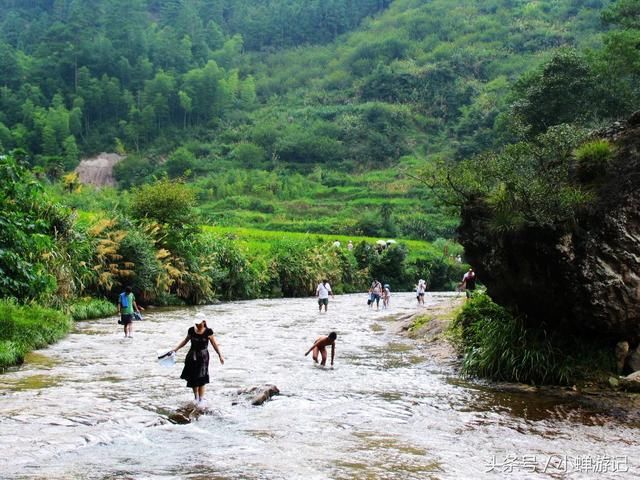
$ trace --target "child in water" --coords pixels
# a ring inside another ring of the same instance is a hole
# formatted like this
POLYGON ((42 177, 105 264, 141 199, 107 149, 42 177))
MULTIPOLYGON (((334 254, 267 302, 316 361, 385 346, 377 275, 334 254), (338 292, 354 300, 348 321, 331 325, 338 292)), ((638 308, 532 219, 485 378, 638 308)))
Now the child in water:
POLYGON ((327 354, 326 347, 331 345, 331 367, 334 363, 335 349, 335 343, 337 336, 336 332, 332 332, 326 336, 322 336, 317 339, 312 346, 305 354, 306 356, 313 351, 312 357, 315 363, 318 363, 318 354, 322 355, 321 367, 326 365, 327 354))

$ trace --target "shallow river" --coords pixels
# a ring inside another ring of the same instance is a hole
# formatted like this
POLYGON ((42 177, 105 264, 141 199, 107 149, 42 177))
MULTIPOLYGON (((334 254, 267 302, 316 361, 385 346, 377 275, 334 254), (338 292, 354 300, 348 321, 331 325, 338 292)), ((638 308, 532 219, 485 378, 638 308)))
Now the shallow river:
MULTIPOLYGON (((640 473, 640 428, 606 412, 590 410, 567 401, 521 393, 503 393, 459 380, 448 367, 434 364, 415 342, 393 334, 391 316, 416 310, 412 294, 395 294, 389 311, 368 311, 364 295, 345 295, 330 301, 328 314, 318 314, 314 299, 259 300, 188 309, 148 312, 144 321, 135 323, 134 339, 124 339, 114 318, 80 323, 65 341, 31 355, 20 369, 0 375, 0 479, 38 478, 47 479, 332 479, 637 478, 640 473), (169 369, 156 362, 156 350, 173 348, 185 335, 196 313, 208 318, 227 362, 221 367, 213 354, 211 364, 212 382, 206 391, 211 412, 186 426, 169 422, 169 415, 192 398, 179 375, 186 348, 178 353, 179 364, 169 369), (338 333, 335 368, 318 368, 304 354, 317 336, 333 330, 338 333), (281 395, 259 407, 232 403, 236 389, 270 382, 280 387, 281 395)), ((427 296, 427 303, 446 301, 446 296, 427 296)))

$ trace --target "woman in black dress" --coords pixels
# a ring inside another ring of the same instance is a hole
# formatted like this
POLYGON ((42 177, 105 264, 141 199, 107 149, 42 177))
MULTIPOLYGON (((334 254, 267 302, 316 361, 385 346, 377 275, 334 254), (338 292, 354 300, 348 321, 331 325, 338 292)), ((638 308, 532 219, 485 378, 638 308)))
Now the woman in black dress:
POLYGON ((211 343, 219 358, 221 364, 224 364, 224 359, 211 329, 207 327, 206 321, 202 320, 200 323, 196 323, 194 327, 190 327, 187 335, 183 341, 172 351, 175 352, 191 341, 191 347, 185 358, 185 364, 180 378, 187 380, 187 386, 193 389, 196 404, 204 404, 205 385, 209 382, 208 366, 209 364, 209 358, 208 343, 211 343))

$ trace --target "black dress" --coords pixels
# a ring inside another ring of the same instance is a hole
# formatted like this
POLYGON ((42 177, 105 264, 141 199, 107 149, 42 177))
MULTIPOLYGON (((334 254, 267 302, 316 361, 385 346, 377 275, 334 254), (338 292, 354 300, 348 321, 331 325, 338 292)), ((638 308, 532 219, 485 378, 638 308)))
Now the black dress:
POLYGON ((209 366, 209 353, 208 348, 209 336, 213 335, 213 331, 208 328, 201 334, 196 333, 195 328, 191 326, 188 331, 188 336, 190 339, 191 345, 190 349, 185 358, 185 364, 180 378, 187 380, 187 387, 198 387, 209 383, 208 364, 209 366))

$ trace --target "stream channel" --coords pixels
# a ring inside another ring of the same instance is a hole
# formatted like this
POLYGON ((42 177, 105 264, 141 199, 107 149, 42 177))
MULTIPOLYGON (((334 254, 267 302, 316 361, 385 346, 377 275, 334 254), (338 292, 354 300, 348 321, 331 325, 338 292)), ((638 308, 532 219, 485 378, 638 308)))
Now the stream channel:
MULTIPOLYGON (((148 311, 143 321, 134 323, 134 337, 126 340, 114 318, 80 322, 69 336, 49 348, 32 353, 21 367, 0 375, 0 479, 382 479, 573 478, 637 478, 640 474, 640 426, 612 412, 585 406, 560 397, 518 392, 506 393, 487 384, 460 380, 451 366, 434 363, 418 342, 394 333, 395 317, 417 311, 413 293, 396 293, 388 310, 368 310, 365 295, 342 295, 330 301, 328 314, 318 314, 315 299, 283 299, 236 302, 193 308, 148 311), (178 363, 168 369, 157 362, 156 351, 176 346, 197 318, 208 318, 225 357, 224 367, 212 353, 207 398, 211 411, 188 424, 172 424, 169 416, 191 400, 191 392, 179 378, 186 347, 178 352, 178 363), (333 330, 338 333, 335 368, 319 368, 304 353, 317 337, 333 330), (244 403, 232 405, 238 389, 266 383, 276 384, 282 393, 260 407, 244 403)), ((447 294, 427 294, 427 304, 449 301, 447 294)))

